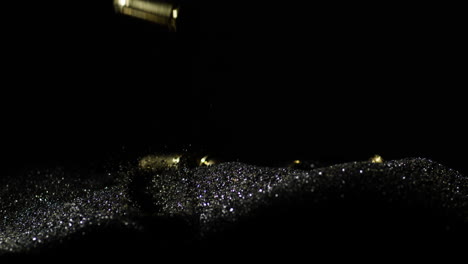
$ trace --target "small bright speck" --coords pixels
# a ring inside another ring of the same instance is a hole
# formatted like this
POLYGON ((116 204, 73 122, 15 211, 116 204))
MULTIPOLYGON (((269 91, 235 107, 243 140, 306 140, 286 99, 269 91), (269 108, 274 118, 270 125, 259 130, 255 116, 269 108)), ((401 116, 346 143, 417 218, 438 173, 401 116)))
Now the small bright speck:
POLYGON ((172 17, 175 19, 179 18, 178 17, 178 9, 173 9, 172 12, 172 17))
POLYGON ((216 163, 212 160, 210 160, 209 161, 208 156, 205 156, 200 159, 200 164, 198 165, 203 166, 201 165, 209 166, 213 165, 216 163))
POLYGON ((374 156, 369 160, 373 163, 383 163, 383 159, 380 155, 376 155, 374 156))
POLYGON ((299 160, 294 160, 293 163, 295 164, 299 164, 302 162, 299 160))
POLYGON ((205 163, 208 157, 209 156, 205 156, 201 158, 200 162, 201 164, 205 163))
POLYGON ((127 0, 118 0, 118 4, 121 6, 126 6, 127 4, 127 0))

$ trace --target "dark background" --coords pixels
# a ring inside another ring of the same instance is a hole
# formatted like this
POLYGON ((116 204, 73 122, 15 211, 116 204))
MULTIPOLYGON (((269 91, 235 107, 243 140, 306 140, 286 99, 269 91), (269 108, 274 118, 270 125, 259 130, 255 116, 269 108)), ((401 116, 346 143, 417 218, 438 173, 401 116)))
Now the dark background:
POLYGON ((228 1, 221 3, 202 1, 190 4, 190 15, 177 33, 166 32, 164 28, 113 13, 112 1, 96 1, 80 4, 73 1, 56 3, 52 1, 29 4, 11 3, 3 5, 1 48, 2 86, 0 110, 1 124, 1 159, 7 173, 21 168, 54 166, 91 167, 113 160, 130 159, 152 152, 189 150, 210 153, 223 159, 273 165, 280 161, 295 159, 311 159, 335 162, 365 160, 377 153, 388 159, 419 156, 430 158, 467 173, 464 153, 467 148, 465 117, 466 98, 462 95, 466 82, 462 73, 461 34, 457 7, 432 6, 428 4, 402 5, 335 4, 305 6, 300 0, 274 6, 228 1))

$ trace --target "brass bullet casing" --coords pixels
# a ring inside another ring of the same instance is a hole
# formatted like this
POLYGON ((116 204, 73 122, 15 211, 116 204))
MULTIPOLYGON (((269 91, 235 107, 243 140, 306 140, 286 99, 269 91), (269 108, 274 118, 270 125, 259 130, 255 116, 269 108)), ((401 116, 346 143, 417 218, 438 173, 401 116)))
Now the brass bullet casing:
POLYGON ((174 168, 186 167, 211 166, 216 164, 220 161, 208 155, 186 154, 182 154, 158 154, 148 155, 143 157, 138 160, 138 167, 143 170, 148 171, 159 171, 174 168))
POLYGON ((175 3, 167 1, 147 0, 114 0, 114 5, 116 12, 125 15, 145 20, 167 27, 171 31, 177 31, 177 24, 176 22, 179 16, 179 6, 175 3))
POLYGON ((144 170, 155 171, 159 170, 178 166, 182 155, 174 154, 169 154, 165 155, 149 155, 144 157, 139 160, 138 164, 139 168, 144 170))

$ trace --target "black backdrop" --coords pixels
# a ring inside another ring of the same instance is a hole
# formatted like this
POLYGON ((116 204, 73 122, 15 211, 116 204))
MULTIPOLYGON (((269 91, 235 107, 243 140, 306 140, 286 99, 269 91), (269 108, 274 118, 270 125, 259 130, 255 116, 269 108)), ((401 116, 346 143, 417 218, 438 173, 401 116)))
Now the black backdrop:
POLYGON ((465 98, 462 93, 466 83, 463 77, 457 8, 423 5, 327 5, 303 6, 302 2, 273 6, 227 1, 223 3, 199 2, 193 8, 195 16, 180 33, 168 33, 162 28, 137 20, 115 15, 111 1, 95 1, 88 3, 63 2, 27 4, 11 3, 4 5, 6 15, 2 17, 2 46, 1 146, 2 162, 9 171, 24 167, 67 165, 78 167, 94 166, 114 158, 130 159, 154 151, 176 151, 191 144, 193 149, 215 154, 227 160, 241 160, 262 165, 295 158, 341 161, 363 160, 377 153, 388 159, 416 156, 431 158, 459 170, 468 171, 463 152, 467 149, 465 118, 465 98))

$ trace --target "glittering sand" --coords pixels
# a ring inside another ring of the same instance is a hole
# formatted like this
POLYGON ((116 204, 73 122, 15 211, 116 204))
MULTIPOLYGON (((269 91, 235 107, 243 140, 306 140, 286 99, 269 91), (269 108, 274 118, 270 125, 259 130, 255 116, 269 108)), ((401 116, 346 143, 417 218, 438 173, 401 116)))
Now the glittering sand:
POLYGON ((406 159, 379 163, 369 161, 341 164, 309 170, 300 170, 289 168, 261 167, 235 162, 191 168, 182 164, 153 170, 125 167, 103 174, 83 176, 57 169, 46 171, 32 171, 19 177, 2 179, 0 193, 0 254, 47 254, 88 252, 105 253, 121 250, 128 253, 145 253, 195 249, 203 255, 237 245, 240 251, 265 246, 272 250, 305 247, 319 251, 329 243, 336 247, 357 249, 356 241, 365 241, 363 245, 382 249, 392 244, 389 239, 401 238, 399 245, 421 242, 446 244, 457 237, 467 235, 468 215, 468 178, 453 170, 426 159, 406 159))

